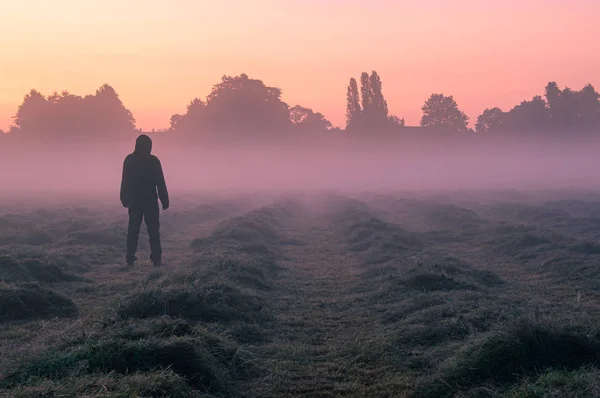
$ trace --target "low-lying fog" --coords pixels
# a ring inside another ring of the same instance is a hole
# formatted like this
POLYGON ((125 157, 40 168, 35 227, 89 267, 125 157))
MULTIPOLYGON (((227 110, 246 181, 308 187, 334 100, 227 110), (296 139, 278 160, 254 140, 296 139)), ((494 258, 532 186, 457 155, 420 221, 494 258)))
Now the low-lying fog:
MULTIPOLYGON (((260 145, 234 147, 173 144, 159 137, 154 139, 153 153, 161 159, 168 187, 171 192, 201 193, 212 192, 302 191, 331 190, 348 192, 370 190, 386 191, 411 190, 519 189, 594 188, 600 184, 599 162, 595 143, 567 144, 538 142, 516 144, 487 142, 482 144, 442 143, 430 145, 396 142, 392 145, 357 140, 339 145, 332 144, 260 145)), ((131 143, 75 145, 45 145, 39 144, 0 150, 0 178, 2 194, 25 193, 112 195, 117 201, 123 158, 134 149, 133 139, 131 143)))

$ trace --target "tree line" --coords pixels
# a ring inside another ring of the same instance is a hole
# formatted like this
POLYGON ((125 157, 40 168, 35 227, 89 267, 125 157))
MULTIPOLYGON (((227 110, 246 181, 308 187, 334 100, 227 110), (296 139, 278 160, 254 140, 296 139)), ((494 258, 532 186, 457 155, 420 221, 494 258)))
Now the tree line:
POLYGON ((64 91, 60 95, 56 92, 46 97, 36 90, 32 90, 26 95, 13 118, 14 122, 9 130, 9 134, 25 134, 36 137, 51 138, 74 138, 83 135, 87 136, 100 135, 115 135, 125 132, 135 130, 135 120, 131 112, 125 107, 115 90, 110 85, 106 84, 96 90, 95 94, 83 97, 64 91))
MULTIPOLYGON (((323 133, 342 130, 336 127, 321 113, 300 105, 291 106, 283 101, 281 88, 267 86, 263 81, 242 74, 238 76, 223 76, 204 99, 195 98, 188 103, 185 113, 171 116, 168 131, 186 136, 215 134, 219 136, 226 134, 277 134, 299 132, 323 133)), ((600 95, 590 83, 578 91, 559 87, 556 82, 548 82, 543 96, 537 95, 505 112, 497 107, 486 109, 477 117, 474 130, 468 127, 469 119, 452 96, 439 93, 432 94, 423 104, 420 126, 429 130, 449 132, 507 133, 518 132, 600 132, 600 95)), ((2 139, 12 135, 55 139, 100 136, 120 136, 137 131, 132 113, 126 108, 113 88, 105 83, 93 95, 79 96, 65 91, 45 96, 35 90, 28 93, 18 108, 8 135, 0 134, 2 139)), ((401 131, 405 126, 404 119, 390 114, 383 92, 382 80, 375 70, 369 74, 363 71, 358 82, 354 77, 350 78, 346 95, 346 131, 401 131)))

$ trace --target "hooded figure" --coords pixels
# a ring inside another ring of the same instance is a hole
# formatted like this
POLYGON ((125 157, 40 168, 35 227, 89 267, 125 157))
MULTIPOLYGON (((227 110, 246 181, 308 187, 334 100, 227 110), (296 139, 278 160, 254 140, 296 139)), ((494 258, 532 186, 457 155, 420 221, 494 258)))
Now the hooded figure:
POLYGON ((160 160, 155 156, 151 154, 152 144, 150 137, 141 134, 136 141, 134 152, 126 157, 123 166, 120 199, 123 206, 128 208, 129 216, 127 239, 127 250, 126 261, 128 265, 133 265, 136 259, 136 254, 142 220, 145 221, 149 237, 151 250, 150 259, 156 267, 162 265, 162 253, 159 230, 159 213, 158 198, 162 204, 163 211, 169 208, 169 197, 160 160))

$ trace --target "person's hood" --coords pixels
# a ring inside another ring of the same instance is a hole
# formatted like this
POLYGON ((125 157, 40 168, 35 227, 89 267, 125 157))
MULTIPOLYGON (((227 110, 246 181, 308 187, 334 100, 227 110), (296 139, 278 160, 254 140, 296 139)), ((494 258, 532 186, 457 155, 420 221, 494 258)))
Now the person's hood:
POLYGON ((139 154, 149 155, 151 153, 152 147, 152 140, 146 135, 140 135, 136 140, 134 153, 139 154))

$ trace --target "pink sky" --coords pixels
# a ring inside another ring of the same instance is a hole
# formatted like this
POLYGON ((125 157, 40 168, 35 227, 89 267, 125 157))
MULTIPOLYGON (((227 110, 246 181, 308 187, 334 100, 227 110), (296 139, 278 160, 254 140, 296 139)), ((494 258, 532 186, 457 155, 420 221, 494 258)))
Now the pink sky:
POLYGON ((363 1, 353 0, 170 0, 3 0, 0 10, 0 128, 8 127, 19 103, 30 89, 35 88, 45 94, 65 90, 82 95, 93 92, 104 83, 112 85, 135 116, 139 127, 146 129, 167 127, 171 114, 183 112, 187 103, 194 97, 204 97, 223 74, 234 75, 245 73, 283 90, 283 99, 292 106, 298 104, 320 111, 336 125, 344 126, 346 87, 351 76, 358 77, 362 71, 378 70, 390 112, 406 119, 407 124, 418 125, 423 102, 434 92, 453 95, 472 121, 487 107, 499 106, 505 109, 542 92, 549 79, 578 90, 588 81, 600 87, 600 3, 596 0, 496 0, 363 1))

